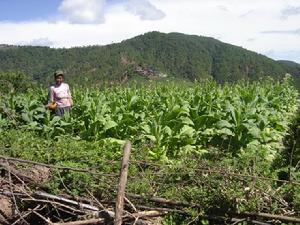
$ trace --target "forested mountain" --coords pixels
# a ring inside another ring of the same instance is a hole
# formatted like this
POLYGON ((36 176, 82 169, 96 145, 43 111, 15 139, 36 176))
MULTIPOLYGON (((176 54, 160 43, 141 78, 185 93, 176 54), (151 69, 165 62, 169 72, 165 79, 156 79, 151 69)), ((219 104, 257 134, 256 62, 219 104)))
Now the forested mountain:
POLYGON ((286 71, 292 75, 293 75, 293 77, 295 85, 298 89, 300 92, 300 64, 295 63, 295 62, 284 60, 279 60, 278 62, 283 66, 286 71))
POLYGON ((67 49, 63 48, 57 49, 46 47, 16 46, 0 45, 0 71, 19 71, 23 72, 35 80, 42 83, 49 83, 55 70, 60 69, 64 70, 70 82, 90 84, 96 84, 106 81, 112 81, 123 82, 137 75, 140 75, 150 79, 156 79, 160 77, 170 77, 183 78, 191 80, 201 80, 210 77, 221 83, 235 81, 241 79, 256 79, 260 77, 269 76, 277 78, 281 77, 287 72, 299 77, 299 64, 288 63, 285 61, 276 61, 262 55, 233 45, 227 44, 212 38, 176 33, 168 33, 150 32, 122 42, 120 43, 102 46, 79 47, 67 49))

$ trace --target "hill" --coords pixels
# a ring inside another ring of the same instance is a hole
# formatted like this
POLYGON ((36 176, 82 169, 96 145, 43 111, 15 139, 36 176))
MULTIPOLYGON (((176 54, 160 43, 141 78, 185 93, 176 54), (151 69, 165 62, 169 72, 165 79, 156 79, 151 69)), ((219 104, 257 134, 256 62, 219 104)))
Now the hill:
POLYGON ((287 72, 291 72, 294 76, 294 68, 300 65, 280 61, 278 62, 260 54, 233 45, 227 44, 212 38, 176 33, 168 33, 150 32, 124 41, 120 43, 103 46, 97 46, 79 47, 67 49, 63 48, 57 49, 46 47, 18 46, 0 45, 0 71, 21 71, 28 75, 33 79, 46 84, 51 81, 53 72, 58 69, 63 69, 68 76, 68 80, 75 83, 98 84, 104 82, 124 82, 131 78, 135 78, 138 76, 148 79, 157 79, 161 77, 169 77, 182 78, 192 80, 200 80, 213 77, 219 83, 236 81, 242 79, 257 79, 261 77, 270 76, 277 78, 281 77, 287 72))
POLYGON ((280 60, 278 61, 285 70, 293 76, 294 82, 296 87, 300 90, 300 64, 298 64, 292 61, 282 60, 280 60))

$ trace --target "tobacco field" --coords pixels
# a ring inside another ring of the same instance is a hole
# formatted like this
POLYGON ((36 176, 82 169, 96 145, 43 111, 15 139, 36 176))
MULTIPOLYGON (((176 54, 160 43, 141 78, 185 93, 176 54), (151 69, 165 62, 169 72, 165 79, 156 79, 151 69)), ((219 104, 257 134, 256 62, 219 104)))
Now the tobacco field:
POLYGON ((299 97, 297 92, 288 80, 282 81, 265 80, 258 82, 243 82, 221 85, 210 81, 202 83, 163 84, 155 83, 98 89, 94 88, 71 87, 74 103, 70 113, 61 118, 56 116, 44 107, 47 102, 47 90, 43 88, 36 88, 20 93, 13 91, 1 93, 0 110, 0 157, 11 157, 59 166, 86 169, 99 172, 98 175, 66 170, 53 170, 47 182, 36 186, 54 194, 66 193, 79 196, 86 196, 88 191, 101 199, 110 200, 115 194, 119 164, 122 154, 122 147, 127 139, 132 143, 127 192, 146 197, 157 196, 189 204, 179 209, 185 213, 172 212, 163 217, 162 224, 188 224, 193 221, 199 224, 214 224, 206 215, 228 217, 243 213, 261 212, 298 217, 300 209, 299 134, 299 97))

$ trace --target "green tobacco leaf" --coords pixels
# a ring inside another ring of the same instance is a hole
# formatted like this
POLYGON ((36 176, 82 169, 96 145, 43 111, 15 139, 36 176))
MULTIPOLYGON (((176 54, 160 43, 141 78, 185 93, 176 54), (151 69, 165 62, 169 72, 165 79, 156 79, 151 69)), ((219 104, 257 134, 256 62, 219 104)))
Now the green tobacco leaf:
POLYGON ((29 122, 27 123, 31 122, 31 120, 28 115, 27 113, 22 113, 21 115, 23 120, 26 122, 29 122))
POLYGON ((118 124, 112 120, 109 120, 108 122, 107 120, 104 126, 104 129, 105 131, 117 126, 118 126, 118 124))
POLYGON ((140 128, 144 131, 145 134, 150 134, 151 132, 150 126, 148 125, 144 125, 140 128))
POLYGON ((172 131, 170 127, 169 126, 165 126, 162 131, 163 131, 163 133, 168 135, 169 136, 173 135, 172 134, 172 131))
POLYGON ((133 96, 132 96, 129 103, 131 106, 137 103, 137 102, 139 98, 139 97, 135 95, 133 96))
POLYGON ((113 138, 107 138, 103 139, 105 142, 114 143, 116 143, 123 146, 126 142, 127 141, 119 139, 113 138))
POLYGON ((190 118, 186 117, 182 117, 180 118, 183 124, 194 126, 194 123, 190 118))
POLYGON ((193 136, 195 133, 195 132, 194 128, 190 127, 191 126, 184 125, 182 129, 180 131, 180 136, 184 136, 193 137, 193 136))
POLYGON ((217 133, 220 134, 226 135, 229 136, 235 136, 235 135, 230 129, 226 128, 222 128, 221 130, 217 130, 217 133))
POLYGON ((230 128, 234 126, 232 124, 225 120, 220 120, 222 121, 218 121, 216 125, 218 128, 230 128))
POLYGON ((261 131, 258 127, 254 126, 250 128, 248 132, 255 138, 259 139, 261 136, 261 131))
POLYGON ((144 136, 154 142, 158 141, 157 140, 155 136, 153 135, 146 135, 144 136))
POLYGON ((62 117, 56 116, 54 116, 52 120, 50 122, 51 125, 53 125, 62 119, 60 118, 62 117))

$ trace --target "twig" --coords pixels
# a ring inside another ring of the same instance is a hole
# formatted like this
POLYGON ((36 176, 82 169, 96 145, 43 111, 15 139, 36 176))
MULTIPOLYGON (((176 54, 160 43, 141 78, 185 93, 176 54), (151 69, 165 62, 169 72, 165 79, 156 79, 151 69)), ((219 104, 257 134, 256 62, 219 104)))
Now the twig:
POLYGON ((24 181, 29 182, 33 182, 33 179, 30 177, 20 173, 19 171, 10 167, 8 160, 6 160, 5 164, 0 162, 0 166, 1 166, 10 173, 16 174, 14 175, 17 177, 22 177, 22 179, 21 183, 25 184, 24 183, 24 181))
MULTIPOLYGON (((11 174, 15 176, 14 177, 20 181, 24 187, 30 191, 30 189, 26 183, 18 176, 19 175, 15 173, 10 170, 11 174)), ((29 194, 28 193, 24 191, 26 195, 27 194, 29 196, 31 195, 29 194)), ((17 170, 14 171, 19 172, 17 170)), ((11 170, 11 167, 10 168, 11 170)))
POLYGON ((63 197, 57 196, 43 192, 39 191, 38 191, 34 193, 34 196, 42 198, 50 199, 55 201, 62 202, 73 205, 73 206, 77 206, 81 209, 87 209, 89 210, 98 212, 99 210, 99 208, 91 205, 68 199, 67 199, 63 197))
POLYGON ((94 200, 99 206, 101 209, 105 209, 105 208, 101 202, 96 198, 95 197, 87 188, 86 190, 88 193, 94 200))
POLYGON ((149 201, 161 204, 176 206, 188 207, 189 206, 197 206, 195 205, 187 204, 182 202, 171 200, 163 198, 157 197, 148 197, 148 198, 143 196, 130 193, 127 193, 126 195, 133 198, 141 199, 145 199, 149 201))
POLYGON ((43 216, 39 213, 35 211, 33 211, 33 213, 40 217, 42 219, 49 225, 53 225, 53 223, 48 219, 43 216))
MULTIPOLYGON (((38 206, 37 206, 33 209, 28 212, 27 212, 23 215, 23 219, 24 218, 30 215, 33 211, 37 210, 40 206, 39 204, 38 206)), ((15 221, 15 222, 10 225, 13 225, 18 224, 18 223, 21 219, 20 217, 19 219, 15 221)))
POLYGON ((243 219, 239 219, 232 223, 232 225, 235 225, 240 223, 244 221, 246 221, 246 219, 244 217, 243 219))
MULTIPOLYGON (((251 223, 249 224, 262 225, 272 225, 269 223, 263 222, 255 220, 253 220, 249 218, 241 218, 243 219, 237 218, 231 218, 230 222, 233 222, 232 225, 237 224, 238 224, 244 221, 249 222, 251 223)), ((226 218, 223 218, 224 221, 226 221, 226 218)))
POLYGON ((142 210, 155 211, 169 212, 176 213, 184 215, 188 215, 188 213, 182 210, 176 209, 167 208, 155 207, 151 207, 139 205, 136 205, 137 208, 142 210))
POLYGON ((198 214, 194 219, 187 223, 187 225, 193 224, 193 223, 197 221, 202 214, 202 212, 198 214))
MULTIPOLYGON (((63 204, 58 202, 52 201, 41 199, 22 199, 22 201, 28 201, 42 203, 47 203, 52 205, 56 205, 70 210, 70 211, 79 213, 84 214, 87 212, 85 211, 76 209, 67 205, 63 204)), ((94 215, 93 213, 92 215, 94 215)))
POLYGON ((87 225, 102 224, 106 221, 105 220, 101 218, 97 218, 99 219, 92 219, 79 221, 75 221, 63 223, 52 223, 52 225, 87 225))
POLYGON ((290 222, 295 223, 299 223, 300 225, 300 218, 290 217, 281 215, 277 215, 265 213, 242 213, 239 215, 243 215, 251 217, 260 217, 270 219, 274 219, 282 221, 290 222))
POLYGON ((125 201, 129 204, 134 211, 137 212, 137 210, 133 203, 131 203, 129 199, 125 196, 124 197, 125 201))
POLYGON ((17 203, 14 193, 13 194, 12 183, 13 183, 11 177, 11 169, 9 165, 8 161, 6 161, 7 165, 8 176, 10 189, 11 193, 12 193, 12 197, 14 205, 16 212, 20 218, 23 222, 29 225, 29 224, 23 217, 19 211, 17 204, 17 203))
POLYGON ((67 192, 72 195, 72 193, 69 189, 65 184, 63 180, 59 171, 57 169, 56 171, 59 177, 60 181, 67 192))
POLYGON ((162 216, 167 214, 169 212, 157 211, 146 211, 142 212, 139 212, 131 214, 133 217, 144 218, 157 217, 162 216))
POLYGON ((96 172, 92 171, 88 169, 82 169, 73 167, 61 166, 54 165, 42 163, 37 162, 28 160, 21 159, 9 157, 3 156, 0 155, 0 159, 3 159, 9 161, 14 161, 27 164, 30 164, 43 166, 49 168, 59 169, 64 170, 70 170, 80 172, 84 172, 89 173, 95 175, 99 175, 112 177, 116 177, 119 175, 115 174, 108 174, 96 172))
MULTIPOLYGON (((21 188, 17 185, 8 181, 7 183, 10 185, 11 185, 17 190, 21 191, 23 193, 18 193, 13 191, 13 192, 8 191, 3 189, 0 189, 1 194, 2 194, 12 197, 13 193, 16 196, 26 196, 32 198, 32 196, 23 189, 19 189, 21 188)), ((14 175, 13 173, 10 174, 14 175)))
POLYGON ((10 225, 10 224, 4 216, 0 213, 0 224, 5 225, 10 225))

